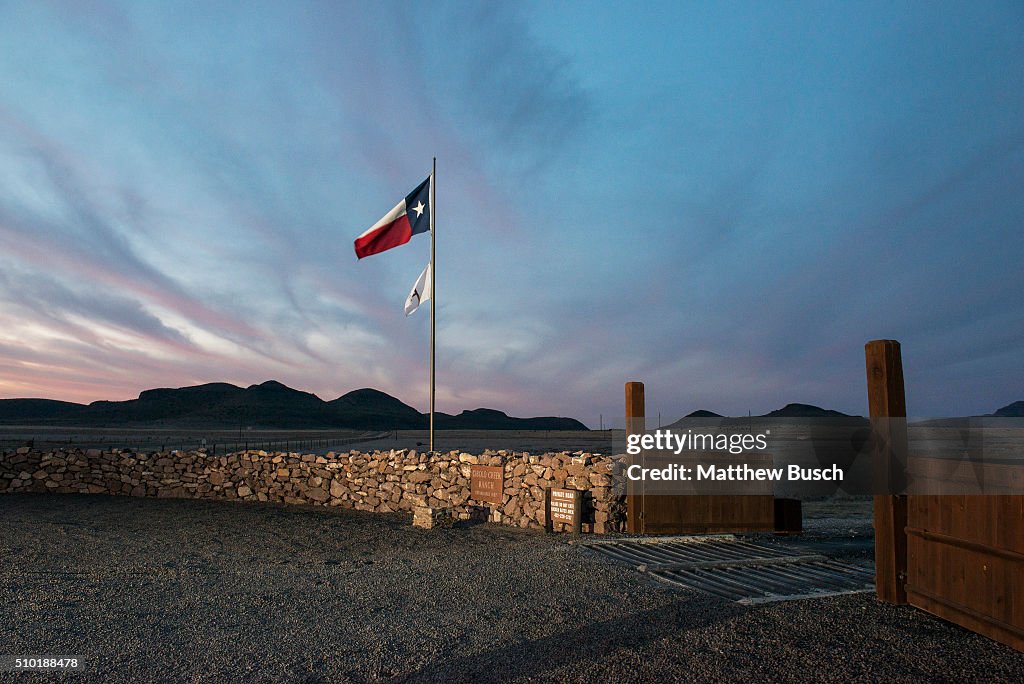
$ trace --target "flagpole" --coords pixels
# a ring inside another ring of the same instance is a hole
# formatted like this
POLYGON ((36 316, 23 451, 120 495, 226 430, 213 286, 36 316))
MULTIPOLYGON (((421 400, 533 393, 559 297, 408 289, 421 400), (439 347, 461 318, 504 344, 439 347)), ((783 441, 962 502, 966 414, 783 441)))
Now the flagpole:
POLYGON ((435 244, 435 204, 436 158, 434 156, 432 166, 429 203, 430 216, 431 251, 430 260, 430 279, 431 295, 430 318, 430 367, 429 410, 430 414, 429 421, 429 446, 430 452, 434 452, 434 440, 435 388, 435 314, 437 306, 436 291, 435 244))

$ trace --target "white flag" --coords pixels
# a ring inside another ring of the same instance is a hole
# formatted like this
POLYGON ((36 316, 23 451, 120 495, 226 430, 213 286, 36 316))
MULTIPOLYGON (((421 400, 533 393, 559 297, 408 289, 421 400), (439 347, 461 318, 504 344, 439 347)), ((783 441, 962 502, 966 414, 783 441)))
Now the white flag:
POLYGON ((421 303, 425 302, 431 299, 432 285, 432 271, 431 266, 429 263, 416 281, 405 303, 405 311, 406 317, 417 310, 421 303))

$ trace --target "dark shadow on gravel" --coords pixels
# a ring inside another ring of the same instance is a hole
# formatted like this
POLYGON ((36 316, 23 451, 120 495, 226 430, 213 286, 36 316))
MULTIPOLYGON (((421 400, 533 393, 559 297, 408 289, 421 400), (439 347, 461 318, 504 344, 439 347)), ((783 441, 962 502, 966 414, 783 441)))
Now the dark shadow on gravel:
POLYGON ((726 602, 713 601, 714 611, 695 611, 693 594, 661 608, 625 615, 620 618, 590 624, 584 630, 576 629, 563 631, 543 638, 514 643, 482 653, 433 663, 413 673, 391 680, 395 682, 432 682, 502 682, 512 680, 525 680, 577 662, 592 665, 614 650, 621 649, 633 650, 672 634, 701 629, 743 613, 747 608, 726 602))

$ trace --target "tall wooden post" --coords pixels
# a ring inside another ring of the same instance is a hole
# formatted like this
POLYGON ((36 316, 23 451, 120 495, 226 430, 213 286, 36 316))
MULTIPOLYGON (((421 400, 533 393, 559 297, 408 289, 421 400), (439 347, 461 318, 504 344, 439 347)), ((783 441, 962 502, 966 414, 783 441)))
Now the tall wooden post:
MULTIPOLYGON (((873 340, 865 345, 869 414, 872 419, 875 468, 883 468, 887 486, 895 484, 892 478, 900 476, 894 467, 903 464, 907 446, 905 393, 900 344, 894 340, 873 340)), ((875 563, 876 569, 876 596, 880 601, 896 604, 906 604, 907 548, 907 496, 888 494, 874 496, 875 563)))
MULTIPOLYGON (((625 382, 625 426, 627 438, 630 434, 643 433, 645 429, 645 409, 644 386, 642 382, 625 382)), ((632 491, 636 485, 627 482, 627 533, 643 534, 643 496, 632 491)))
POLYGON ((626 427, 627 435, 639 432, 642 433, 645 429, 645 408, 644 383, 633 381, 625 383, 626 427))

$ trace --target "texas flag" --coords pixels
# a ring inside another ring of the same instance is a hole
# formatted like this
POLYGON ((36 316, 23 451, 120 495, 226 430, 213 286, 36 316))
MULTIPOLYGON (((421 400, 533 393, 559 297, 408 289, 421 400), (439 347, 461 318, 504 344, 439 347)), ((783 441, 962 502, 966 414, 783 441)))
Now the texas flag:
POLYGON ((410 240, 412 235, 430 231, 430 210, 429 205, 430 177, 428 177, 381 219, 356 239, 354 243, 356 255, 360 258, 379 253, 406 243, 410 240))

